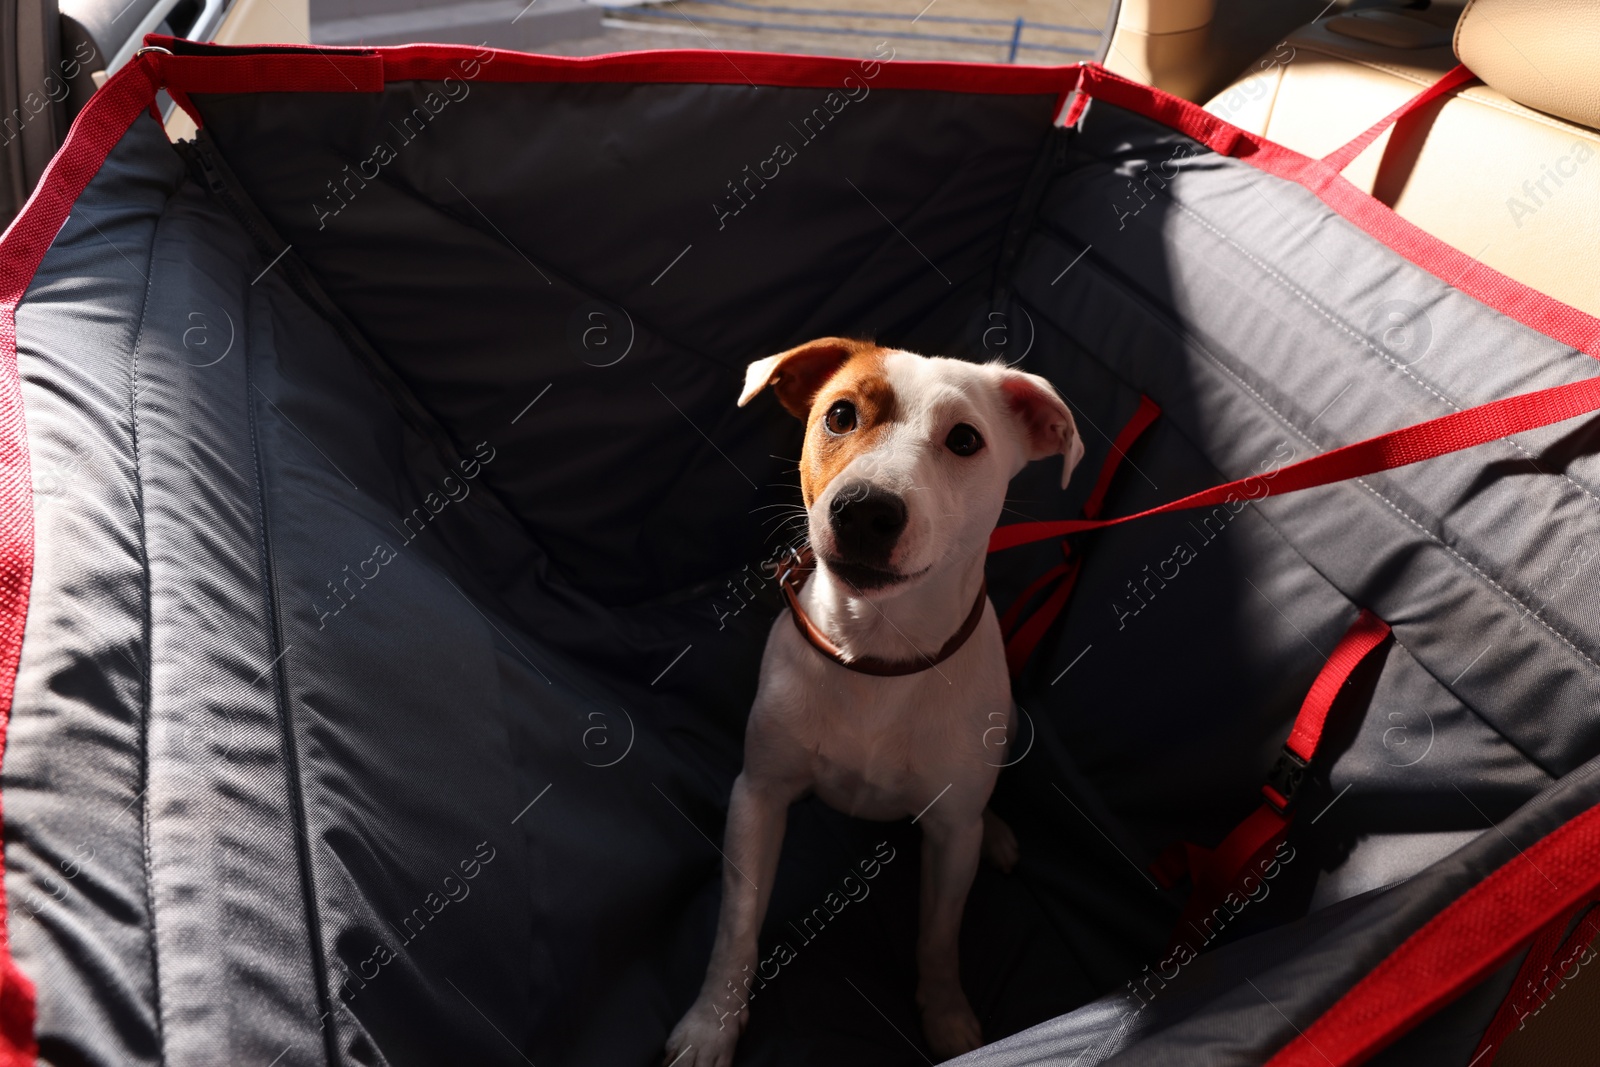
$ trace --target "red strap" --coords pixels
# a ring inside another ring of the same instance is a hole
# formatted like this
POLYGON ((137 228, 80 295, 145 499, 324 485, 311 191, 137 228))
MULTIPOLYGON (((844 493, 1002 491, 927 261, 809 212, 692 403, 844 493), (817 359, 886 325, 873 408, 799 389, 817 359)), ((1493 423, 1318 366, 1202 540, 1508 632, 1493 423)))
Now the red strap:
POLYGON ((1311 1025, 1300 1031, 1268 1062, 1267 1067, 1349 1067, 1366 1061, 1421 1021, 1496 970, 1539 933, 1542 928, 1600 890, 1600 805, 1594 806, 1508 858, 1502 866, 1466 892, 1405 941, 1311 1025))
POLYGON ((1069 557, 1069 562, 1058 564, 1031 582, 1008 608, 1000 620, 1001 633, 1010 634, 1020 619, 1024 610, 1034 598, 1072 568, 1070 547, 1064 539, 1062 543, 1064 553, 1069 557))
MULTIPOLYGON (((1184 944, 1197 954, 1224 929, 1228 916, 1242 909, 1242 902, 1256 891, 1249 883, 1253 877, 1258 883, 1270 876, 1269 853, 1275 853, 1286 840, 1293 817, 1264 803, 1248 816, 1212 851, 1188 844, 1180 846, 1190 865, 1189 870, 1193 888, 1167 948, 1169 956, 1184 944)), ((1171 871, 1170 860, 1178 855, 1175 849, 1168 852, 1166 870, 1171 871)))
POLYGON ((1128 451, 1161 414, 1161 408, 1147 396, 1141 394, 1139 403, 1135 411, 1113 441, 1111 450, 1105 459, 1095 485, 1083 508, 1083 517, 1093 519, 1099 516, 1113 479, 1128 451))
MULTIPOLYGON (((1068 542, 1063 539, 1062 550, 1068 561, 1053 568, 1029 585, 1007 610, 1001 621, 1002 632, 1009 635, 1006 645, 1006 656, 1010 674, 1015 678, 1069 600, 1079 574, 1083 558, 1081 552, 1075 557, 1068 542), (1013 632, 1024 609, 1040 593, 1059 578, 1059 583, 1048 598, 1031 617, 1013 632)), ((1083 509, 1084 518, 1096 518, 1103 507, 1105 498, 1127 452, 1160 414, 1160 407, 1147 396, 1141 395, 1136 410, 1114 439, 1083 509)))
MULTIPOLYGON (((1364 609, 1327 659, 1304 699, 1285 749, 1268 784, 1262 788, 1268 799, 1209 852, 1196 846, 1185 845, 1193 889, 1173 936, 1171 949, 1190 940, 1191 933, 1199 936, 1202 945, 1190 945, 1197 951, 1221 929, 1207 931, 1205 924, 1233 895, 1241 901, 1255 891, 1247 885, 1252 876, 1261 881, 1267 853, 1276 852, 1286 839, 1294 817, 1292 802, 1301 777, 1319 747, 1330 708, 1358 665, 1389 636, 1390 626, 1364 609)), ((1181 861, 1177 850, 1168 850, 1156 865, 1169 884, 1176 883, 1172 874, 1181 861)), ((1230 906, 1225 913, 1240 910, 1230 906)))
POLYGON ((1414 96, 1377 123, 1337 150, 1323 157, 1323 161, 1337 171, 1341 171, 1387 129, 1408 114, 1428 104, 1434 100, 1476 79, 1475 75, 1464 65, 1458 65, 1431 86, 1414 96))
POLYGON ((273 53, 197 56, 150 53, 162 84, 188 94, 260 92, 381 93, 385 83, 384 59, 374 54, 358 55, 336 52, 299 52, 291 54, 273 53))
POLYGON ((1470 1061, 1473 1067, 1491 1067, 1506 1038, 1525 1024, 1525 1020, 1538 1012, 1560 986, 1600 932, 1600 911, 1593 907, 1593 901, 1584 901, 1543 928, 1534 941, 1507 995, 1470 1061), (1575 916, 1587 908, 1588 913, 1569 936, 1565 936, 1575 916))
POLYGON ((1359 663, 1390 635, 1390 625, 1364 609, 1331 653, 1308 693, 1285 746, 1307 763, 1312 760, 1320 743, 1327 714, 1340 690, 1359 663))
POLYGON ((1576 382, 1509 397, 1400 429, 1323 453, 1264 475, 1254 475, 1208 489, 1142 512, 1105 520, 1067 520, 1021 523, 996 528, 989 539, 991 552, 1068 534, 1120 524, 1153 515, 1239 500, 1280 495, 1397 468, 1594 412, 1600 408, 1600 377, 1590 377, 1576 382))
POLYGON ((1006 641, 1006 653, 1008 669, 1012 677, 1016 678, 1045 634, 1064 609, 1074 589, 1080 572, 1082 560, 1081 555, 1049 573, 1061 573, 1061 580, 1050 596, 1030 618, 1006 641))

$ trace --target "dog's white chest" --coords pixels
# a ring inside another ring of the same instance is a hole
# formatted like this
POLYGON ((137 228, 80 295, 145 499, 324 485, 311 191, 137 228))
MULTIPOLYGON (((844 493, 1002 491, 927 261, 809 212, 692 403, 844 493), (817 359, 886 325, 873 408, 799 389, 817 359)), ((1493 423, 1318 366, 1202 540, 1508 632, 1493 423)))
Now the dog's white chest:
POLYGON ((958 710, 947 706, 933 711, 932 718, 945 721, 928 722, 911 700, 884 700, 881 683, 870 694, 855 693, 826 710, 814 720, 820 728, 810 739, 815 794, 832 807, 855 817, 889 820, 915 814, 926 801, 918 802, 932 777, 937 777, 940 744, 930 743, 934 737, 952 739, 951 717, 960 718, 958 710))
POLYGON ((1011 714, 1009 686, 998 652, 999 634, 981 631, 971 644, 935 670, 902 677, 878 677, 851 672, 825 660, 800 640, 787 620, 780 620, 772 641, 769 699, 758 699, 747 735, 747 760, 770 761, 808 783, 812 791, 832 808, 855 817, 886 821, 919 815, 937 797, 982 806, 1004 761, 1011 714))

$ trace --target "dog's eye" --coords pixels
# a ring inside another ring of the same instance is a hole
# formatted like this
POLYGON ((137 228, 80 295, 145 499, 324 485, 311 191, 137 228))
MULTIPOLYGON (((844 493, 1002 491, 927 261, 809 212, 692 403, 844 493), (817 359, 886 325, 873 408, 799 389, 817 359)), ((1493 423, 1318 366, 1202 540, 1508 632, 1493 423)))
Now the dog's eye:
POLYGON ((841 435, 851 432, 856 426, 857 414, 854 405, 848 401, 841 400, 835 402, 826 413, 824 421, 826 427, 832 434, 841 435))
POLYGON ((983 439, 977 430, 972 425, 961 423, 952 428, 947 437, 946 446, 958 456, 967 457, 976 454, 984 445, 983 439))

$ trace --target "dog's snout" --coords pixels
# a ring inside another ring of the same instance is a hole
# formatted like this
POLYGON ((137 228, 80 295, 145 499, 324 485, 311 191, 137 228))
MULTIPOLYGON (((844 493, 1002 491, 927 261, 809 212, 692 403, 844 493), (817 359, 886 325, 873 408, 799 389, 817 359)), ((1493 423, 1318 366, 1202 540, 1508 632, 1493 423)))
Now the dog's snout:
POLYGON ((907 507, 900 496, 864 482, 854 482, 841 487, 830 507, 830 524, 838 551, 849 560, 876 566, 885 566, 908 521, 907 507))

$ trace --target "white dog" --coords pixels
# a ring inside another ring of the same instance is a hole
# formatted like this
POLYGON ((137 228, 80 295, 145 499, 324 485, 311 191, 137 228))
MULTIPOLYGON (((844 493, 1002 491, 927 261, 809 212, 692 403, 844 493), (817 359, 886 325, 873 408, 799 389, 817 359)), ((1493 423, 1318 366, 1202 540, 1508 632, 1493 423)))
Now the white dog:
POLYGON ((923 830, 917 1000, 929 1049, 943 1059, 982 1045, 979 1023, 959 983, 957 949, 960 920, 981 851, 1005 870, 1016 861, 1016 838, 986 807, 1005 755, 994 728, 1008 737, 1013 708, 1001 633, 983 583, 986 549, 1011 479, 1028 461, 1063 454, 1063 487, 1084 452, 1069 409, 1046 379, 1000 366, 929 357, 831 337, 756 362, 748 368, 740 406, 771 385, 785 409, 807 422, 799 474, 816 568, 798 591, 802 567, 789 568, 790 618, 778 618, 770 633, 747 731, 744 768, 734 783, 726 826, 722 906, 708 972, 698 997, 668 1038, 666 1061, 680 1067, 730 1067, 758 959, 757 939, 772 891, 789 805, 809 792, 851 817, 888 821, 914 817, 923 830))

